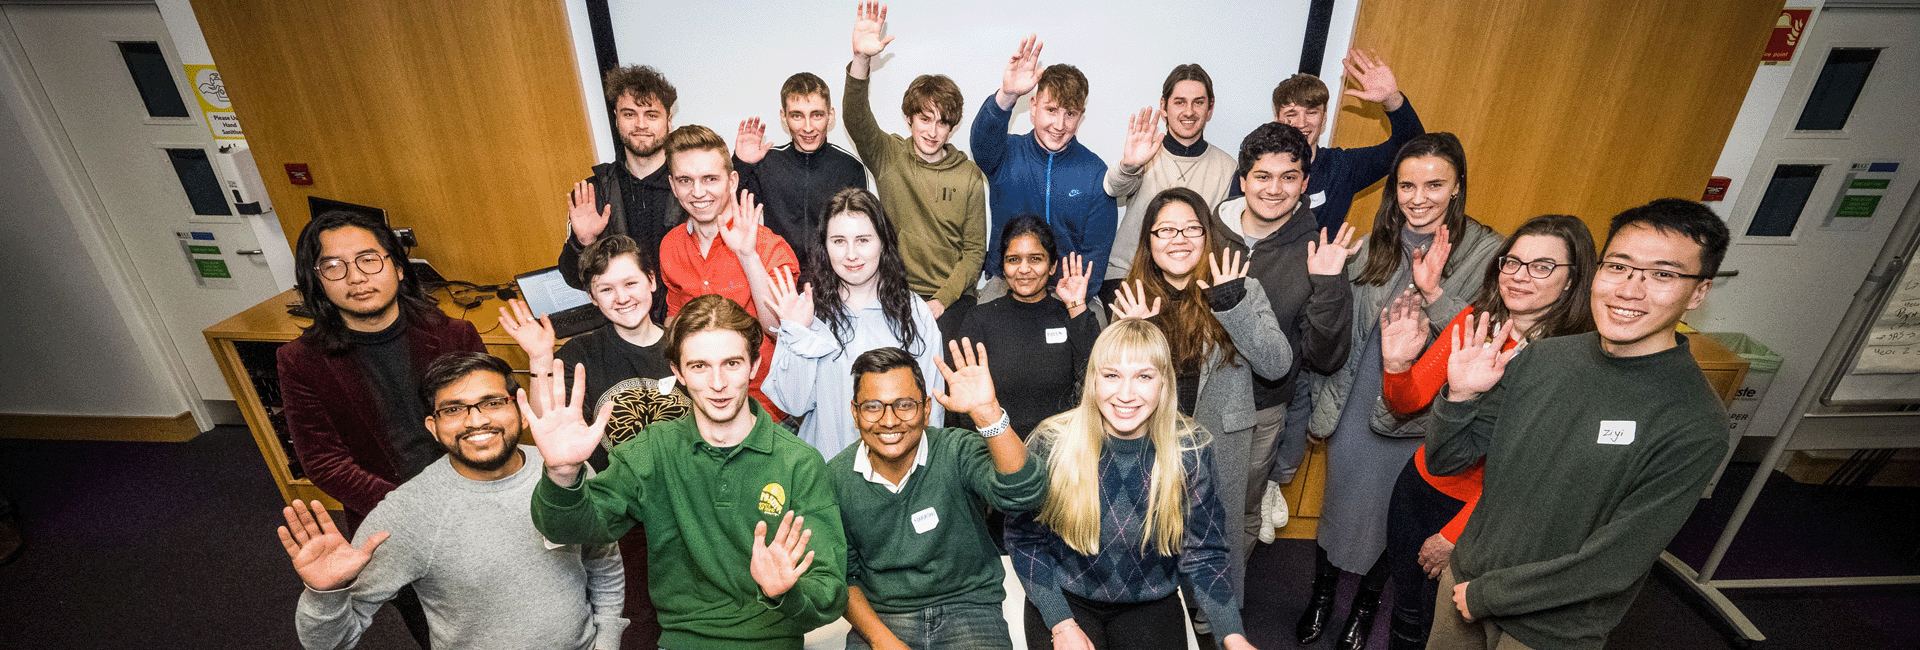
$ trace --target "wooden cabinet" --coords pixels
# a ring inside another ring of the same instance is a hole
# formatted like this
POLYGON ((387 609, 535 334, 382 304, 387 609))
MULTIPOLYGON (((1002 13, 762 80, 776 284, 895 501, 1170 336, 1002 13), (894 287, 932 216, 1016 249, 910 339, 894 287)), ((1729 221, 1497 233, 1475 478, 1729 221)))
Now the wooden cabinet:
MULTIPOLYGON (((1317 521, 1324 494, 1327 466, 1327 444, 1314 442, 1292 482, 1282 488, 1291 510, 1287 525, 1278 529, 1276 535, 1281 538, 1314 539, 1317 535, 1317 521)), ((1726 404, 1730 404, 1743 381, 1748 368, 1748 362, 1704 334, 1688 334, 1689 349, 1716 392, 1726 404)), ((1390 494, 1382 493, 1380 499, 1390 498, 1390 494)))
MULTIPOLYGON (((288 306, 300 302, 296 290, 288 290, 202 331, 228 383, 269 471, 285 500, 321 500, 330 509, 339 509, 339 504, 306 479, 293 452, 281 406, 275 354, 279 346, 295 339, 310 321, 287 314, 288 306)), ((528 358, 498 324, 498 307, 504 303, 491 299, 468 311, 453 302, 442 292, 441 307, 448 315, 473 322, 489 352, 507 361, 516 371, 516 379, 524 386, 528 384, 528 358)))

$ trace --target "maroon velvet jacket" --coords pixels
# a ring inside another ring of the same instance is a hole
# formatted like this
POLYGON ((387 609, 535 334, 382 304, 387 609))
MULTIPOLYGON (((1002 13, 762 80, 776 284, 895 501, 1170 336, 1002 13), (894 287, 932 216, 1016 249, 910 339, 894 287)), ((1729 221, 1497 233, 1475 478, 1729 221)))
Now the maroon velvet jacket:
MULTIPOLYGON (((332 356, 322 352, 309 335, 303 335, 277 350, 277 364, 286 419, 297 456, 311 482, 350 511, 364 516, 405 479, 397 475, 396 463, 386 439, 386 427, 359 363, 350 352, 332 356)), ((431 318, 413 319, 406 334, 411 350, 411 367, 420 374, 441 354, 456 351, 487 351, 472 323, 435 313, 431 318)))

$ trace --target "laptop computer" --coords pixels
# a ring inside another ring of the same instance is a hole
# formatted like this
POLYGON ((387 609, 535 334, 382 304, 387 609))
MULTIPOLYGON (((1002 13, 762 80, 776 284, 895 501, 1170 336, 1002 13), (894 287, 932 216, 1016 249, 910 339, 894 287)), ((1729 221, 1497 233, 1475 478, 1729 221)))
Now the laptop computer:
POLYGON ((548 267, 539 270, 517 275, 515 281, 518 291, 536 318, 550 315, 556 338, 568 338, 608 323, 597 307, 592 304, 587 293, 568 286, 557 267, 548 267))

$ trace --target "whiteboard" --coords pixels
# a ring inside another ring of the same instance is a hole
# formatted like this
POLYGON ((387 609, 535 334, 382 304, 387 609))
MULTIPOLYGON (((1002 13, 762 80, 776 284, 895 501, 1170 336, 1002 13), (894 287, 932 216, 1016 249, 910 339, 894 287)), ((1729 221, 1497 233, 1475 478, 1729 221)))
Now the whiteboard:
POLYGON ((1887 295, 1857 346, 1847 373, 1840 378, 1829 395, 1827 403, 1884 403, 1891 404, 1920 402, 1920 260, 1908 254, 1908 263, 1888 290, 1887 295))
MULTIPOLYGON (((1088 77, 1090 90, 1079 140, 1111 165, 1117 164, 1129 114, 1158 104, 1161 83, 1174 65, 1199 62, 1214 80, 1217 107, 1205 139, 1231 153, 1252 128, 1272 119, 1270 93, 1275 84, 1298 70, 1309 0, 1258 2, 1207 0, 1173 3, 1144 3, 1074 0, 984 0, 964 3, 928 0, 889 2, 889 34, 897 37, 876 63, 869 97, 883 131, 905 134, 907 125, 897 106, 908 83, 919 74, 945 74, 954 79, 965 98, 965 114, 951 142, 966 152, 977 108, 999 87, 1000 73, 1023 37, 1036 32, 1044 45, 1041 64, 1070 63, 1088 77)), ((661 70, 676 87, 680 101, 673 125, 702 124, 732 142, 740 120, 757 116, 768 124, 768 141, 786 143, 778 122, 780 84, 789 76, 804 70, 820 76, 832 88, 834 108, 840 109, 856 1, 796 0, 788 2, 613 0, 608 7, 621 65, 646 64, 661 70)), ((1017 106, 1010 133, 1032 130, 1025 113, 1030 95, 1017 106)), ((852 152, 841 115, 829 140, 852 152)), ((1327 52, 1335 62, 1346 38, 1336 31, 1327 52)), ((1337 64, 1322 70, 1337 95, 1340 71, 1337 64)), ((593 47, 576 26, 576 51, 593 47)), ((600 92, 597 81, 587 89, 590 96, 600 92)))

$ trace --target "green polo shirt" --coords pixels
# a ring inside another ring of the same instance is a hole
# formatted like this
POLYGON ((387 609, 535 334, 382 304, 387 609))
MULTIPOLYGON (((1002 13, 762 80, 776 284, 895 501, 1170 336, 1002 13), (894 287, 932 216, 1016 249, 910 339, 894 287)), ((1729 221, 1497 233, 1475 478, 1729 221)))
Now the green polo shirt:
POLYGON ((749 406, 757 422, 747 437, 733 448, 716 448, 703 441, 691 416, 652 425, 612 450, 607 470, 566 489, 543 477, 535 489, 531 507, 534 526, 554 544, 615 542, 637 522, 647 530, 651 595, 663 630, 661 646, 689 650, 748 647, 800 649, 805 633, 842 615, 846 604, 845 543, 839 507, 820 453, 777 424, 757 404, 749 406), (795 585, 779 599, 766 598, 749 572, 755 523, 766 521, 769 542, 788 509, 805 518, 814 560, 795 585))

